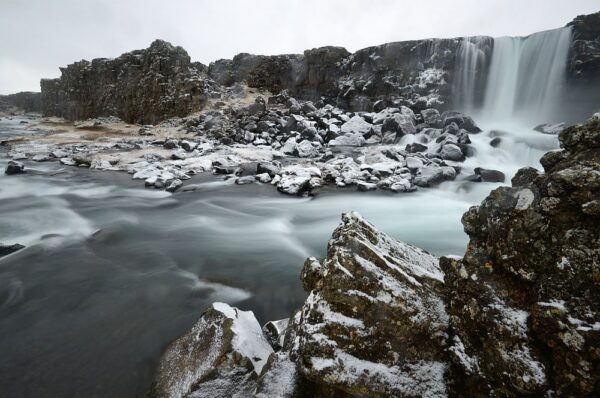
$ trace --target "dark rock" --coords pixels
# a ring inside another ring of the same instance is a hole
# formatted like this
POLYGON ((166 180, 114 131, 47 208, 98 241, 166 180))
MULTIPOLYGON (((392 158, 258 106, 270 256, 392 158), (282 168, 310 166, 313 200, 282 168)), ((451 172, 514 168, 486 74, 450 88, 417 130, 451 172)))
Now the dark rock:
POLYGON ((409 144, 406 145, 405 150, 410 153, 425 152, 428 148, 427 146, 416 142, 409 144))
POLYGON ((482 182, 492 182, 496 183, 505 181, 505 177, 504 173, 501 172, 496 170, 492 170, 481 168, 478 168, 480 167, 474 169, 475 174, 481 177, 482 182))
POLYGON ((213 397, 251 396, 256 387, 256 381, 273 350, 263 335, 260 326, 251 311, 241 311, 223 303, 215 303, 203 313, 200 319, 193 327, 191 331, 171 344, 164 353, 158 366, 150 397, 178 397, 195 395, 193 393, 210 391, 213 397))
POLYGON ((165 41, 155 40, 148 49, 129 52, 114 59, 98 59, 76 62, 61 69, 61 77, 57 79, 41 79, 41 106, 44 116, 59 116, 71 120, 79 120, 102 116, 115 115, 128 122, 154 123, 175 116, 185 116, 204 107, 211 84, 204 73, 191 63, 190 58, 183 48, 173 46, 165 41))
POLYGON ((540 176, 540 174, 538 170, 532 167, 525 167, 518 170, 514 177, 510 180, 513 187, 517 187, 524 186, 528 185, 534 182, 536 178, 540 176))
POLYGON ((19 111, 28 113, 31 112, 41 112, 41 93, 35 92, 20 92, 14 94, 4 95, 0 95, 0 111, 14 113, 19 111))
POLYGON ((5 174, 8 175, 12 175, 21 174, 25 173, 25 168, 23 164, 19 162, 13 161, 9 161, 7 166, 5 170, 5 174))
POLYGON ((600 193, 600 157, 593 146, 600 136, 600 126, 590 122, 586 125, 572 127, 562 133, 563 155, 542 175, 530 168, 520 171, 513 180, 513 188, 504 187, 494 190, 479 206, 471 208, 463 217, 463 224, 471 239, 463 261, 446 259, 440 262, 445 273, 446 302, 451 321, 454 356, 453 361, 457 371, 456 393, 467 396, 482 396, 493 394, 504 396, 522 396, 526 394, 555 394, 559 396, 593 396, 597 394, 600 376, 596 369, 600 344, 598 332, 591 326, 600 320, 598 285, 600 249, 600 228, 596 216, 586 213, 586 208, 593 208, 592 199, 600 193))
POLYGON ((475 123, 471 117, 459 112, 455 111, 446 111, 441 114, 442 122, 443 126, 446 126, 454 122, 459 128, 467 130, 470 133, 478 133, 482 131, 475 123))
POLYGON ((7 245, 0 244, 0 257, 2 257, 8 255, 24 248, 26 247, 24 246, 19 244, 7 245))
POLYGON ((490 142, 490 146, 494 147, 498 147, 501 143, 502 142, 502 138, 498 137, 494 137, 490 142))

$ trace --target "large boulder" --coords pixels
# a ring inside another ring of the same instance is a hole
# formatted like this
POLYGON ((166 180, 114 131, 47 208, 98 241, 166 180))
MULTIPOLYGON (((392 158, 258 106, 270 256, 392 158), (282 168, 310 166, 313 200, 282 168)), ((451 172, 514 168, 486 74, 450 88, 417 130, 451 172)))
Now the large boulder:
POLYGON ((192 330, 171 344, 164 353, 159 364, 150 396, 155 397, 184 397, 191 396, 214 397, 244 397, 251 396, 256 387, 256 381, 273 350, 263 334, 261 328, 252 312, 239 310, 223 303, 215 303, 204 312, 198 322, 193 326, 192 330))
POLYGON ((342 223, 334 232, 328 246, 327 257, 322 263, 308 260, 303 271, 304 285, 310 293, 297 322, 298 343, 297 350, 299 369, 303 376, 320 386, 321 396, 337 396, 341 390, 349 396, 379 397, 400 396, 421 396, 442 397, 446 395, 445 378, 447 366, 443 349, 448 318, 438 292, 444 280, 435 257, 420 249, 394 240, 377 230, 357 213, 342 214, 342 223))

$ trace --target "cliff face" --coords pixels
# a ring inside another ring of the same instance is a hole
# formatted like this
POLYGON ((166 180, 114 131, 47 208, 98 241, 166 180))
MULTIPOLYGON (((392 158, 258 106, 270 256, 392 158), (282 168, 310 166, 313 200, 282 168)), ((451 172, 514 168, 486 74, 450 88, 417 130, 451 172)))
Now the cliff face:
POLYGON ((114 59, 96 59, 92 61, 80 61, 61 69, 61 78, 41 81, 42 95, 42 109, 45 116, 60 116, 71 120, 84 119, 92 117, 116 115, 128 122, 153 123, 174 116, 183 116, 202 108, 209 94, 210 84, 199 65, 191 62, 187 53, 180 47, 175 47, 163 41, 157 40, 146 50, 139 50, 124 54, 114 59))
POLYGON ((239 54, 231 60, 220 60, 210 64, 208 74, 220 84, 231 85, 237 82, 246 82, 250 87, 263 88, 275 93, 283 89, 295 97, 316 101, 323 97, 329 102, 350 110, 371 110, 376 101, 385 100, 390 104, 397 99, 406 99, 402 104, 410 105, 421 100, 422 109, 427 108, 426 100, 435 99, 428 106, 443 104, 448 96, 454 68, 456 64, 456 51, 461 39, 436 40, 438 39, 391 43, 364 49, 352 54, 340 47, 324 47, 305 51, 302 55, 259 56, 247 54, 239 54))
POLYGON ((463 217, 463 224, 471 239, 464 259, 460 261, 443 260, 441 264, 446 275, 445 296, 456 347, 460 346, 469 358, 468 362, 455 361, 459 383, 456 391, 470 391, 470 396, 491 394, 492 390, 503 396, 515 396, 519 394, 543 394, 552 391, 560 396, 594 396, 599 394, 600 368, 600 193, 600 120, 596 118, 586 125, 567 128, 560 135, 561 151, 547 153, 541 160, 546 174, 540 174, 532 168, 521 169, 513 179, 513 186, 496 189, 479 206, 471 208, 463 217))
MULTIPOLYGON (((42 108, 45 115, 54 115, 74 119, 112 115, 119 116, 129 122, 153 123, 173 116, 183 116, 202 107, 209 93, 239 83, 269 91, 274 94, 284 90, 296 98, 315 101, 323 99, 330 104, 353 111, 376 111, 386 106, 406 105, 417 111, 429 108, 449 109, 457 106, 464 96, 459 87, 466 67, 459 62, 466 41, 486 42, 482 49, 486 59, 476 76, 467 76, 474 80, 475 100, 481 100, 493 43, 493 38, 430 39, 390 43, 363 49, 351 54, 341 47, 324 47, 305 51, 301 54, 266 56, 242 53, 229 60, 224 59, 213 62, 207 68, 198 63, 192 63, 185 50, 157 40, 147 49, 124 54, 114 60, 100 59, 78 62, 61 69, 62 75, 60 79, 42 80, 42 108)), ((600 13, 579 17, 569 24, 574 35, 568 62, 568 85, 574 88, 570 102, 582 103, 583 112, 589 112, 594 105, 600 84, 600 13)))
POLYGON ((15 94, 5 95, 0 95, 0 111, 9 112, 16 112, 20 111, 29 112, 41 112, 41 94, 37 92, 20 92, 15 94))
POLYGON ((598 94, 600 91, 600 12, 593 14, 579 16, 567 25, 571 27, 573 34, 573 41, 570 51, 567 72, 568 84, 571 88, 569 95, 565 99, 565 103, 576 103, 582 111, 577 117, 581 117, 590 110, 598 106, 598 94))
POLYGON ((586 124, 567 128, 560 134, 561 150, 547 153, 542 159, 545 173, 529 168, 521 169, 513 179, 512 186, 495 189, 479 206, 472 207, 463 217, 463 223, 470 240, 464 258, 436 258, 422 250, 388 237, 355 213, 343 214, 341 225, 333 232, 324 261, 308 258, 302 272, 303 285, 309 296, 302 308, 289 319, 268 323, 259 334, 253 316, 220 303, 205 312, 192 331, 171 345, 163 356, 153 392, 154 396, 361 397, 445 397, 598 396, 600 392, 600 113, 586 124), (234 323, 243 313, 249 327, 232 327, 230 322, 215 325, 215 308, 219 309, 218 319, 230 318, 234 323), (219 355, 196 355, 210 349, 219 355))

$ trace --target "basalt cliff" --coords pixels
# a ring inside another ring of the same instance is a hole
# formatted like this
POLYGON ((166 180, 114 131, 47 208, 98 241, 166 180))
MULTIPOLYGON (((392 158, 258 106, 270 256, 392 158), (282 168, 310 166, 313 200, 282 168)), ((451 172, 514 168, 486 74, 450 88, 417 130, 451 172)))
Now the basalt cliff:
POLYGON ((512 186, 496 188, 482 203, 464 214, 462 221, 470 240, 464 258, 437 258, 420 249, 390 238, 354 212, 342 215, 342 224, 333 232, 325 259, 308 258, 300 277, 309 296, 303 306, 288 319, 269 322, 261 328, 252 313, 217 302, 204 312, 192 330, 168 347, 159 366, 151 396, 162 397, 487 397, 599 396, 600 385, 600 113, 584 124, 569 127, 560 134, 561 150, 547 153, 541 160, 545 173, 529 168, 521 169, 512 180, 512 186))
MULTIPOLYGON (((116 115, 129 123, 153 124, 171 117, 183 116, 203 109, 210 98, 219 99, 227 87, 242 84, 276 94, 283 90, 297 99, 324 102, 351 111, 370 111, 394 104, 408 106, 416 112, 433 107, 443 110, 459 107, 465 95, 462 85, 466 73, 470 82, 468 98, 481 102, 495 40, 491 38, 431 39, 391 43, 363 49, 353 53, 339 47, 325 47, 308 50, 301 54, 265 56, 242 53, 229 60, 221 59, 206 66, 192 61, 184 49, 159 40, 155 41, 148 49, 130 52, 113 59, 98 59, 76 62, 61 69, 61 78, 41 80, 41 109, 45 116, 58 116, 73 120, 116 115), (473 62, 464 64, 462 57, 477 42, 473 62)), ((578 98, 582 115, 592 113, 594 93, 600 90, 600 13, 578 17, 567 26, 571 33, 566 76, 571 95, 578 98)))

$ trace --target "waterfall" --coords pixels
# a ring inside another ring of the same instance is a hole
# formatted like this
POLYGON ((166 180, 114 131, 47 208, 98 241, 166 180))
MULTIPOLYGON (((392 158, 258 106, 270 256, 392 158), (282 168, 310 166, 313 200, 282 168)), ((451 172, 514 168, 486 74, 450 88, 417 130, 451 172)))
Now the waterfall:
POLYGON ((561 121, 561 101, 566 73, 567 58, 571 41, 571 31, 569 27, 536 33, 524 38, 514 37, 503 37, 494 39, 493 53, 489 69, 484 104, 480 118, 495 122, 514 120, 524 123, 532 127, 537 123, 561 121))
POLYGON ((471 113, 475 111, 481 104, 480 92, 482 88, 483 79, 485 75, 486 62, 492 46, 492 39, 488 37, 476 36, 478 37, 467 37, 463 38, 458 49, 457 57, 454 102, 462 107, 466 112, 471 113))

